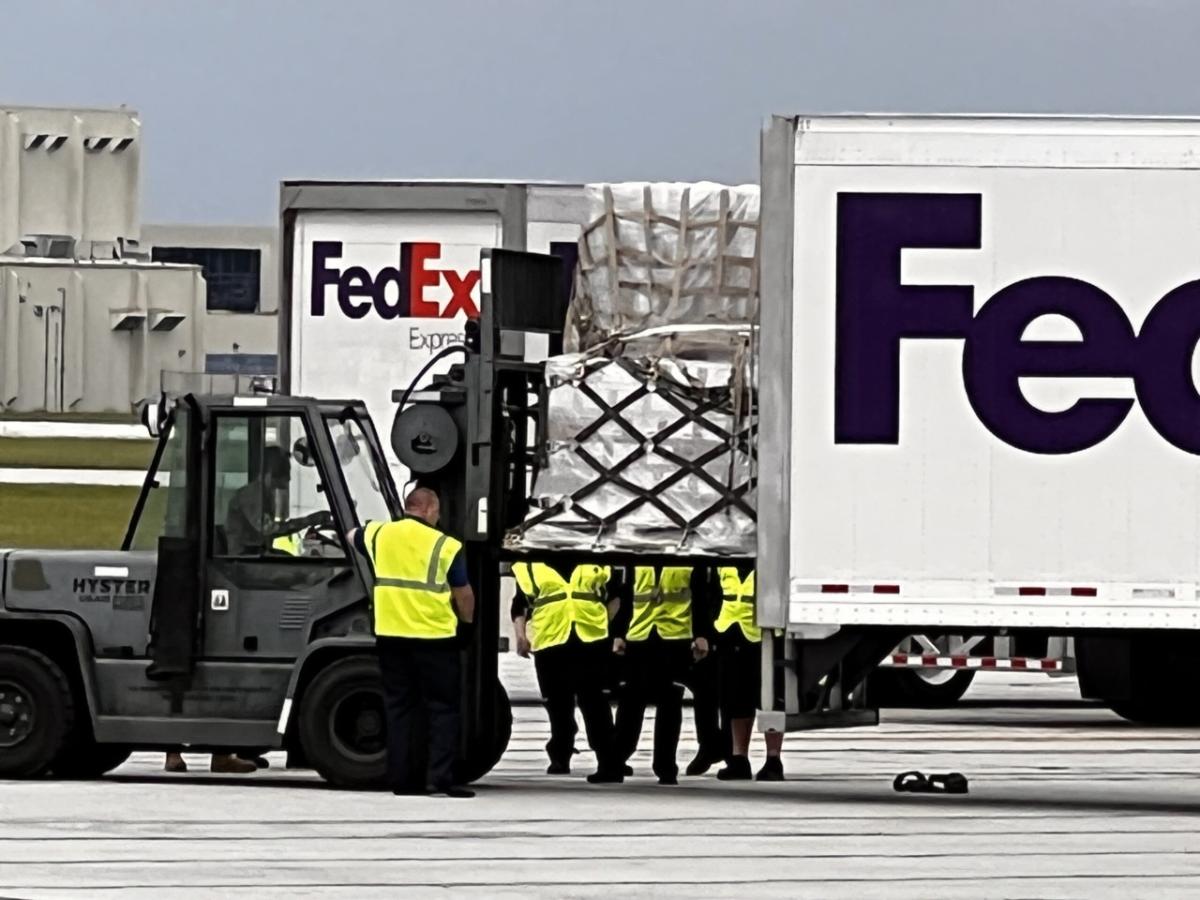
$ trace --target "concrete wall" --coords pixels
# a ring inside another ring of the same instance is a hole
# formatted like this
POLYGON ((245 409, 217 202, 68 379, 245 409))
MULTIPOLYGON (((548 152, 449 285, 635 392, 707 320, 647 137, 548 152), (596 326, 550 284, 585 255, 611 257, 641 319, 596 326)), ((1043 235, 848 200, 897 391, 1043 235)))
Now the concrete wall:
POLYGON ((129 412, 136 402, 158 391, 165 372, 196 371, 205 344, 204 283, 199 267, 110 262, 88 262, 0 258, 0 411, 129 412))

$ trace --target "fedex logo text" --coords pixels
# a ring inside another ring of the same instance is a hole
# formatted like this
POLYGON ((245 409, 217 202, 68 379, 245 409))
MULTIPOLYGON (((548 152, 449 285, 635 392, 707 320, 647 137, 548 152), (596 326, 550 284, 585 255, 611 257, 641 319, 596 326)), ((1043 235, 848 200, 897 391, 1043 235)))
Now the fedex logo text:
POLYGON ((373 274, 361 266, 350 266, 343 271, 337 264, 343 253, 343 243, 339 241, 315 241, 312 245, 312 274, 310 298, 311 316, 320 317, 326 315, 326 288, 336 288, 336 303, 344 315, 352 319, 363 319, 373 310, 383 319, 408 318, 452 318, 461 313, 473 318, 478 317, 478 308, 471 295, 481 279, 479 269, 464 272, 434 267, 441 254, 441 244, 434 242, 416 242, 400 244, 400 268, 386 266, 373 274), (450 291, 450 299, 444 305, 426 296, 426 290, 444 284, 450 291))
POLYGON ((1028 403, 1018 383, 1021 378, 1109 377, 1131 379, 1141 408, 1154 430, 1174 447, 1200 455, 1200 397, 1191 374, 1192 357, 1200 336, 1200 279, 1172 288, 1152 306, 1138 333, 1117 300, 1096 285, 1075 277, 1041 276, 1022 279, 999 290, 975 314, 973 285, 901 285, 901 251, 906 248, 981 249, 983 195, 919 193, 839 193, 837 206, 834 441, 839 444, 897 444, 899 439, 900 349, 902 341, 963 339, 962 376, 967 398, 978 419, 994 436, 1018 449, 1041 454, 1067 454, 1093 447, 1115 433, 1134 405, 1130 398, 1085 397, 1063 411, 1047 412, 1028 403), (1025 330, 1036 318, 1059 315, 1074 323, 1082 338, 1074 341, 1022 340, 1025 330))

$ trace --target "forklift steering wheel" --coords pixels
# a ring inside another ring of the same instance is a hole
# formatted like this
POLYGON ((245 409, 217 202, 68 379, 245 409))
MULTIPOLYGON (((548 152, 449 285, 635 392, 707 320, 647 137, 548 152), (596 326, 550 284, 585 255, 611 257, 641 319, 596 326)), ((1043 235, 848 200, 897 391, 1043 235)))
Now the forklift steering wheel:
POLYGON ((309 528, 308 535, 314 537, 318 543, 324 546, 339 550, 344 549, 341 541, 337 539, 336 532, 333 526, 324 526, 324 531, 319 527, 309 528), (327 531, 330 533, 323 533, 327 531))

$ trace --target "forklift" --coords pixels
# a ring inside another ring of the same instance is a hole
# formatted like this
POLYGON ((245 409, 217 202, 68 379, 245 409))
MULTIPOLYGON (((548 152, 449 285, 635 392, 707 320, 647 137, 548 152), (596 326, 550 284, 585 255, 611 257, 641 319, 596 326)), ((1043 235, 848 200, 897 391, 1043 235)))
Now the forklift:
MULTIPOLYGON (((369 563, 347 543, 347 533, 369 521, 394 520, 403 510, 376 431, 362 401, 339 401, 255 393, 245 396, 164 396, 143 408, 143 423, 159 441, 119 551, 0 550, 0 778, 95 778, 117 767, 135 750, 239 753, 245 756, 284 749, 288 766, 312 768, 337 788, 364 789, 384 787, 386 728, 370 612, 373 578, 369 563)), ((463 733, 458 772, 463 781, 477 780, 499 761, 511 735, 512 709, 498 678, 499 602, 483 577, 492 555, 477 542, 467 545, 468 566, 480 597, 476 623, 459 630, 463 657, 463 733)), ((423 759, 426 734, 420 726, 410 738, 423 759)))

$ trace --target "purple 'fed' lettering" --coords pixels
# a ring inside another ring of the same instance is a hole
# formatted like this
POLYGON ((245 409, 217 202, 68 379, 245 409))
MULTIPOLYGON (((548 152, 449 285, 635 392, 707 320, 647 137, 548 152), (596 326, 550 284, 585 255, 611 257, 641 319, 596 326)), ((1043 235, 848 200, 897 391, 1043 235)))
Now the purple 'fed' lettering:
POLYGON ((1191 361, 1200 333, 1200 281, 1190 281, 1170 291, 1152 307, 1138 335, 1119 303, 1101 288, 1077 277, 1041 276, 1020 280, 997 291, 974 316, 974 288, 970 285, 902 285, 900 279, 901 251, 906 248, 981 249, 983 204, 981 194, 842 193, 837 201, 836 300, 834 439, 837 444, 898 444, 900 431, 900 349, 902 340, 962 339, 962 376, 967 398, 979 421, 997 438, 1020 450, 1041 454, 1067 454, 1091 448, 1111 436, 1126 418, 1135 401, 1125 398, 1083 397, 1066 410, 1049 412, 1031 406, 1019 389, 1020 378, 1132 378, 1142 411, 1156 432, 1179 449, 1200 455, 1200 396, 1191 375, 1191 361), (1064 316, 1076 325, 1081 341, 1022 341, 1028 325, 1045 315, 1064 316))

